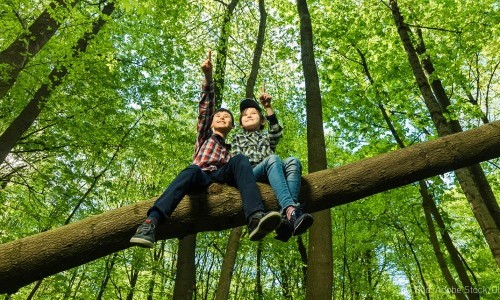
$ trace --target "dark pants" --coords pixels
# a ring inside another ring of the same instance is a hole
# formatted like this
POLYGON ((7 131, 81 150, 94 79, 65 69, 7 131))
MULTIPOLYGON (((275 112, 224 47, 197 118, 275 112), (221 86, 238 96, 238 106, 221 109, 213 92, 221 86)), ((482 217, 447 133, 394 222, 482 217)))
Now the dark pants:
POLYGON ((255 212, 264 210, 261 196, 256 183, 252 168, 247 157, 240 154, 231 158, 227 164, 214 171, 202 171, 200 167, 196 165, 191 165, 181 171, 149 210, 148 215, 154 210, 158 211, 165 218, 170 216, 181 200, 187 193, 200 192, 214 182, 227 184, 238 188, 243 202, 243 207, 246 219, 248 220, 249 216, 255 212))

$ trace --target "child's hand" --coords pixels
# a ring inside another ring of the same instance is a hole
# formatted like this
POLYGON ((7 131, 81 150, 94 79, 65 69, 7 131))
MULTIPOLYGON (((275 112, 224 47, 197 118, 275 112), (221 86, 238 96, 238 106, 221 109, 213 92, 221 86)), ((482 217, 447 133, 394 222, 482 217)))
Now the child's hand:
POLYGON ((211 79, 212 78, 213 64, 212 66, 211 55, 211 49, 208 54, 208 58, 201 64, 201 68, 206 77, 211 79))
POLYGON ((271 107, 271 103, 272 97, 268 94, 266 93, 265 88, 265 84, 263 84, 262 87, 261 91, 260 100, 261 104, 265 107, 263 108, 267 108, 271 107))
POLYGON ((260 96, 260 101, 262 105, 266 108, 270 107, 271 105, 271 103, 272 97, 268 94, 264 92, 260 96))

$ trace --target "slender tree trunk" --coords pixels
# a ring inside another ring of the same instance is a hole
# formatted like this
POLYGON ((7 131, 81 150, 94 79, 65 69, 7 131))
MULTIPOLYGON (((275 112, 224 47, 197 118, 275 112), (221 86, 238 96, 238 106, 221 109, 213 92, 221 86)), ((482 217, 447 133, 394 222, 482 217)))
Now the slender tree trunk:
MULTIPOLYGON (((500 210, 495 198, 480 166, 476 164, 468 167, 456 170, 455 172, 463 191, 471 206, 474 215, 484 235, 498 266, 500 267, 500 210)), ((409 35, 410 29, 404 22, 396 0, 389 0, 394 20, 418 85, 435 126, 436 126, 439 136, 445 136, 462 131, 457 121, 448 122, 444 116, 443 112, 449 104, 449 99, 447 98, 443 88, 437 80, 433 80, 434 89, 434 93, 428 81, 421 63, 409 35)), ((427 68, 431 71, 430 61, 427 61, 427 68)))
POLYGON ((216 61, 215 65, 216 65, 214 77, 215 84, 214 88, 215 98, 219 100, 219 105, 223 98, 223 92, 225 84, 225 74, 229 39, 231 31, 231 21, 234 11, 239 0, 232 0, 229 4, 225 5, 226 9, 221 26, 220 36, 218 40, 216 61))
MULTIPOLYGON (((314 56, 312 24, 306 0, 297 0, 297 8, 300 20, 301 52, 301 58, 305 82, 306 96, 307 133, 308 155, 308 168, 309 172, 319 171, 327 168, 325 142, 323 128, 323 119, 320 87, 318 74, 314 56)), ((309 265, 306 286, 306 299, 316 300, 321 299, 332 299, 333 267, 332 244, 332 227, 330 210, 325 210, 314 214, 315 223, 309 230, 309 252, 308 261, 309 265)))
POLYGON ((114 267, 114 266, 118 253, 114 253, 114 254, 108 257, 105 261, 105 272, 103 280, 102 280, 96 300, 100 300, 102 299, 108 283, 111 277, 111 273, 114 267))
POLYGON ((132 267, 132 268, 129 280, 130 288, 129 293, 128 291, 126 299, 128 300, 132 300, 134 298, 135 288, 137 284, 139 273, 139 269, 132 267))
POLYGON ((257 300, 261 300, 263 299, 262 278, 261 279, 262 273, 262 262, 263 242, 261 241, 258 242, 256 260, 257 260, 256 264, 257 268, 256 277, 256 298, 257 300))
POLYGON ((423 290, 427 300, 430 300, 430 290, 426 281, 424 275, 420 262, 413 247, 413 244, 409 238, 405 229, 397 224, 394 224, 394 227, 400 230, 403 234, 405 241, 405 245, 408 246, 407 248, 410 252, 416 264, 421 282, 423 286, 423 290))
POLYGON ((293 298, 291 292, 290 272, 289 264, 287 263, 286 258, 285 256, 282 256, 278 258, 278 263, 280 271, 280 285, 282 293, 283 298, 292 300, 293 298))
POLYGON ((196 234, 192 234, 183 238, 179 240, 179 244, 176 276, 174 289, 173 298, 177 300, 182 299, 191 300, 193 297, 195 286, 195 260, 196 238, 196 234))
POLYGON ((267 21, 267 13, 265 7, 265 0, 259 0, 259 12, 260 16, 259 27, 256 45, 254 51, 252 62, 252 66, 250 74, 247 81, 245 92, 245 98, 253 98, 256 81, 260 65, 260 59, 262 55, 265 38, 266 27, 267 21))
POLYGON ((302 236, 298 236, 297 241, 297 247, 301 258, 302 268, 303 282, 306 283, 307 281, 307 272, 308 260, 307 249, 304 243, 302 236))
POLYGON ((33 299, 33 298, 36 294, 36 293, 41 285, 43 281, 43 279, 39 279, 41 280, 38 280, 32 289, 30 293, 26 299, 29 300, 33 299))
POLYGON ((428 228, 429 238, 435 254, 438 264, 451 292, 459 300, 466 300, 467 298, 461 291, 458 285, 454 279, 447 265, 444 255, 441 250, 441 247, 438 240, 433 220, 430 206, 433 204, 433 200, 428 192, 427 184, 423 181, 419 181, 420 187, 420 191, 423 200, 422 203, 423 208, 427 226, 428 228))
MULTIPOLYGON (((240 241, 243 230, 242 226, 231 229, 226 249, 226 253, 223 259, 221 273, 215 295, 215 299, 228 299, 234 267, 240 245, 240 241)), ((240 0, 233 0, 227 5, 225 14, 221 29, 221 33, 218 44, 217 66, 215 80, 215 98, 222 100, 224 85, 224 80, 226 69, 226 64, 229 35, 230 33, 230 22, 235 8, 239 1, 240 0)), ((252 64, 252 70, 255 75, 253 82, 249 79, 247 82, 246 89, 250 88, 253 90, 259 67, 260 61, 260 52, 257 60, 256 58, 257 52, 257 47, 252 64)), ((263 43, 264 36, 259 34, 257 41, 257 46, 261 40, 261 38, 263 43)))
MULTIPOLYGON (((444 242, 455 268, 464 287, 468 287, 470 291, 473 291, 473 286, 468 276, 463 263, 458 254, 458 252, 451 239, 447 231, 443 220, 437 208, 435 203, 430 195, 425 181, 421 180, 419 182, 421 194, 423 198, 423 204, 425 216, 428 223, 431 236, 435 234, 434 223, 429 224, 428 217, 435 219, 444 242), (432 216, 427 216, 429 212, 432 216)), ((393 125, 391 120, 384 106, 381 102, 377 105, 396 142, 401 149, 407 147, 393 125)), ((450 271, 446 265, 442 265, 438 258, 442 271, 448 282, 451 290, 457 290, 455 280, 449 275, 450 271)), ((357 51, 361 59, 361 64, 367 77, 372 85, 374 81, 369 70, 364 54, 362 53, 360 49, 356 48, 357 51)), ((439 243, 437 246, 433 244, 434 250, 440 252, 436 254, 437 258, 441 252, 439 248, 439 243)), ((380 93, 376 89, 377 96, 380 97, 380 93)), ((470 297, 475 298, 474 294, 470 297)))
POLYGON ((347 217, 346 213, 344 209, 342 209, 343 222, 342 239, 342 264, 341 285, 341 299, 345 299, 346 295, 346 284, 347 272, 348 264, 347 243, 347 217))
MULTIPOLYGON (((49 83, 44 83, 36 92, 33 97, 28 103, 17 117, 13 121, 5 131, 0 136, 0 164, 4 162, 5 159, 22 136, 39 116, 46 102, 50 97, 54 89, 62 83, 62 79, 68 72, 68 68, 65 66, 54 67, 49 75, 49 83)), ((92 32, 87 32, 82 38, 78 40, 76 46, 73 47, 73 54, 76 58, 81 52, 85 52, 89 41, 97 34, 106 22, 106 21, 102 16, 94 22, 92 32)), ((114 3, 109 3, 102 9, 102 14, 108 16, 115 10, 114 3)))
POLYGON ((406 260, 406 255, 405 253, 406 247, 403 247, 399 238, 398 239, 397 248, 397 252, 399 256, 404 256, 405 258, 400 257, 400 261, 402 261, 401 265, 409 284, 408 284, 410 288, 411 294, 411 299, 419 299, 421 298, 417 296, 416 284, 414 279, 414 275, 410 267, 410 266, 407 265, 406 260))
POLYGON ((28 63, 46 44, 59 28, 65 17, 69 15, 69 11, 80 1, 78 0, 67 1, 63 0, 56 0, 49 4, 49 8, 45 9, 41 14, 28 28, 26 32, 22 34, 10 45, 0 53, 0 65, 4 64, 8 65, 6 76, 2 76, 0 82, 0 98, 4 97, 8 91, 14 84, 17 79, 20 72, 28 63), (64 17, 60 18, 58 13, 66 10, 68 11, 63 13, 64 17))
MULTIPOLYGON (((157 246, 154 252, 154 258, 155 266, 152 271, 152 275, 150 279, 148 290, 148 294, 147 298, 148 300, 152 300, 154 299, 153 295, 154 295, 156 277, 158 273, 158 269, 163 265, 164 260, 165 246, 166 243, 163 239, 160 244, 158 248, 157 246)), ((165 281, 160 281, 163 282, 165 281)))
MULTIPOLYGON (((314 212, 351 202, 385 191, 469 165, 494 158, 500 157, 500 120, 461 133, 420 143, 413 146, 367 158, 340 167, 307 174, 302 177, 302 187, 299 198, 308 203, 308 211, 314 212)), ((60 227, 0 245, 0 293, 11 293, 23 286, 40 279, 130 247, 129 239, 156 198, 145 201, 140 201, 133 205, 125 206, 60 227)), ((186 196, 176 209, 169 222, 163 226, 159 226, 156 234, 159 241, 169 238, 180 237, 203 231, 218 231, 244 225, 245 221, 239 193, 236 188, 225 185, 212 184, 205 193, 186 196)), ((279 206, 270 185, 258 184, 265 206, 272 210, 277 210, 279 206)))
POLYGON ((232 229, 227 244, 226 251, 221 268, 221 274, 219 278, 218 284, 215 297, 216 300, 224 300, 229 299, 229 294, 232 277, 233 272, 236 261, 238 251, 243 230, 243 227, 237 227, 232 229))
MULTIPOLYGON (((429 206, 433 217, 439 229, 441 236, 449 254, 454 267, 459 277, 463 287, 467 287, 472 292, 474 286, 468 274, 466 269, 465 262, 461 256, 453 242, 446 226, 440 212, 438 210, 433 200, 429 206)), ((472 296, 475 297, 475 295, 472 296)))

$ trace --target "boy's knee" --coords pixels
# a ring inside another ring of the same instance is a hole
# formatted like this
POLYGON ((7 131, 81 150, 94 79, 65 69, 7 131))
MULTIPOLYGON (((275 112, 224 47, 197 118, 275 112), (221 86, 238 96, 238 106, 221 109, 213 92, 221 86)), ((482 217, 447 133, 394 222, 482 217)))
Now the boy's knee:
POLYGON ((274 163, 280 161, 281 161, 281 159, 278 155, 274 154, 270 154, 272 155, 269 155, 268 160, 269 163, 274 163))
POLYGON ((197 165, 193 164, 191 165, 190 165, 184 169, 184 171, 191 172, 197 172, 201 171, 201 168, 197 165))
POLYGON ((294 167, 300 170, 302 169, 302 165, 300 160, 298 158, 294 157, 288 157, 288 158, 284 160, 284 165, 287 167, 294 167))

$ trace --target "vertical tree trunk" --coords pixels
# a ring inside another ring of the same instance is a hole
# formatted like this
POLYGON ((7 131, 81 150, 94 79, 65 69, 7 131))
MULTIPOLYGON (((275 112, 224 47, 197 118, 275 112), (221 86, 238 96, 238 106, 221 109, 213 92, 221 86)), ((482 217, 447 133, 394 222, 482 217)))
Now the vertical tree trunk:
MULTIPOLYGON (((232 229, 230 234, 222 264, 221 275, 220 275, 215 298, 220 300, 229 298, 229 291, 233 274, 234 267, 240 243, 241 236, 243 232, 243 227, 237 227, 232 229)), ((227 7, 226 15, 225 15, 221 30, 221 35, 219 39, 217 62, 215 93, 216 99, 222 99, 222 94, 224 87, 224 77, 226 65, 228 41, 230 31, 229 26, 233 12, 240 0, 233 0, 227 7)), ((245 98, 252 98, 259 69, 261 56, 264 43, 266 26, 267 15, 264 4, 264 0, 259 0, 259 12, 260 14, 259 29, 252 62, 252 68, 245 89, 245 98)))
POLYGON ((441 250, 433 220, 430 206, 433 204, 433 200, 428 192, 427 186, 424 181, 420 181, 420 191, 423 200, 422 203, 423 208, 431 244, 439 266, 444 277, 452 294, 454 294, 457 300, 465 300, 467 299, 464 294, 460 292, 461 290, 457 284, 450 271, 447 265, 444 255, 441 250))
POLYGON ((194 298, 193 297, 195 286, 195 260, 196 238, 196 233, 185 237, 179 240, 179 247, 178 252, 176 276, 174 289, 173 298, 177 300, 182 299, 190 300, 194 298))
MULTIPOLYGON (((42 110, 46 102, 49 98, 53 90, 62 83, 62 78, 68 73, 68 69, 65 65, 54 67, 49 75, 49 83, 44 83, 37 91, 32 98, 21 112, 13 121, 0 137, 0 164, 2 163, 21 137, 28 129, 38 117, 42 110)), ((106 20, 101 17, 94 22, 92 32, 85 33, 83 37, 77 41, 77 43, 73 48, 73 54, 76 58, 81 52, 85 52, 89 41, 96 36, 99 31, 106 22, 106 20)), ((115 10, 114 3, 107 3, 103 9, 101 14, 108 16, 115 10)))
POLYGON ((262 240, 258 242, 257 251, 257 256, 256 254, 257 259, 257 263, 256 282, 256 299, 261 300, 263 299, 262 277, 262 260, 263 244, 262 240))
MULTIPOLYGON (((479 224, 497 264, 500 268, 500 210, 489 185, 480 166, 477 164, 469 167, 456 170, 455 172, 463 191, 471 206, 474 215, 479 224)), ((389 0, 394 20, 418 85, 435 126, 438 132, 439 136, 445 136, 460 131, 459 125, 457 121, 448 122, 445 118, 443 112, 449 104, 449 100, 443 95, 443 91, 439 88, 439 84, 435 86, 435 92, 439 99, 435 97, 423 69, 414 46, 413 45, 409 35, 409 28, 404 22, 396 0, 389 0)), ((432 82, 436 85, 436 79, 432 82)))
POLYGON ((405 241, 405 245, 404 247, 408 249, 410 252, 416 264, 421 282, 423 286, 423 291, 425 295, 427 300, 430 300, 430 290, 424 276, 422 268, 419 260, 414 249, 413 248, 413 244, 408 236, 408 235, 405 229, 397 224, 393 224, 395 228, 399 229, 403 234, 405 241))
POLYGON ((219 278, 218 284, 215 297, 216 300, 225 300, 229 298, 229 294, 232 277, 233 272, 236 261, 238 251, 243 230, 243 227, 240 226, 231 230, 226 249, 226 253, 223 259, 221 270, 221 274, 219 278))
POLYGON ((281 285, 280 285, 282 293, 283 298, 286 299, 292 300, 293 298, 291 292, 292 288, 290 280, 290 275, 294 276, 292 272, 290 272, 289 263, 286 261, 287 257, 285 256, 281 256, 283 257, 278 258, 278 263, 280 271, 280 281, 281 285))
MULTIPOLYGON (((323 127, 322 108, 319 78, 314 56, 312 24, 306 0, 297 0, 297 8, 300 20, 301 52, 301 57, 305 82, 306 98, 307 133, 308 155, 308 168, 309 172, 319 171, 327 168, 326 154, 323 127)), ((306 299, 314 300, 323 299, 332 299, 333 266, 332 247, 332 230, 330 209, 325 210, 314 214, 315 223, 309 230, 309 243, 308 270, 306 286, 306 299)))
POLYGON ((217 49, 217 53, 215 65, 216 65, 214 77, 215 86, 214 87, 215 99, 219 99, 219 104, 223 99, 223 92, 225 84, 225 74, 229 40, 231 29, 230 23, 235 9, 237 4, 238 4, 239 0, 233 0, 228 4, 226 5, 226 9, 221 26, 221 30, 218 42, 217 49))
MULTIPOLYGON (((55 15, 65 10, 71 10, 80 0, 64 1, 66 0, 57 0, 49 4, 49 8, 45 9, 37 19, 29 26, 27 31, 19 36, 16 40, 0 53, 0 65, 5 64, 9 67, 6 70, 6 76, 2 76, 0 82, 0 98, 2 98, 14 84, 20 72, 33 56, 39 52, 55 33, 59 28, 65 18, 55 15)), ((66 12, 62 14, 66 16, 70 14, 66 12)))
POLYGON ((155 248, 153 256, 155 264, 155 266, 152 271, 152 276, 151 276, 148 288, 148 294, 147 298, 148 300, 152 300, 155 298, 153 297, 155 286, 155 282, 158 271, 158 266, 162 265, 163 259, 164 261, 165 244, 165 240, 161 241, 160 246, 155 248))
MULTIPOLYGON (((215 298, 221 300, 228 299, 231 281, 238 250, 243 229, 242 227, 232 228, 232 230, 227 244, 226 253, 224 257, 215 298)), ((267 18, 267 13, 265 9, 265 4, 264 0, 259 0, 259 11, 260 15, 259 28, 257 39, 252 62, 251 72, 247 81, 245 89, 246 90, 245 95, 246 98, 253 98, 255 85, 260 65, 260 60, 263 50, 263 46, 265 39, 265 34, 267 18)), ((228 16, 232 15, 234 8, 238 1, 232 1, 228 8, 228 16)), ((220 43, 226 46, 223 53, 227 53, 227 37, 222 34, 220 43), (226 44, 223 43, 225 39, 226 44)), ((224 71, 218 74, 220 78, 224 78, 224 71)), ((219 93, 223 92, 220 89, 219 93)))
POLYGON ((297 247, 301 258, 302 268, 303 282, 306 283, 307 281, 307 272, 308 260, 307 249, 305 245, 304 244, 302 236, 298 236, 297 241, 297 247))
POLYGON ((267 13, 265 7, 265 0, 259 0, 259 12, 260 16, 258 33, 257 40, 252 61, 252 66, 250 74, 246 84, 245 93, 245 98, 253 98, 256 80, 260 66, 260 59, 262 55, 265 38, 266 27, 267 21, 267 13))
POLYGON ((113 255, 109 256, 108 257, 105 261, 105 272, 104 277, 102 280, 96 300, 100 300, 102 299, 108 283, 111 276, 111 273, 113 269, 118 253, 114 253, 113 255))
POLYGON ((139 269, 138 269, 133 266, 132 267, 131 273, 129 278, 130 288, 129 293, 128 291, 126 299, 128 300, 132 300, 134 296, 135 289, 137 282, 139 273, 139 269))

